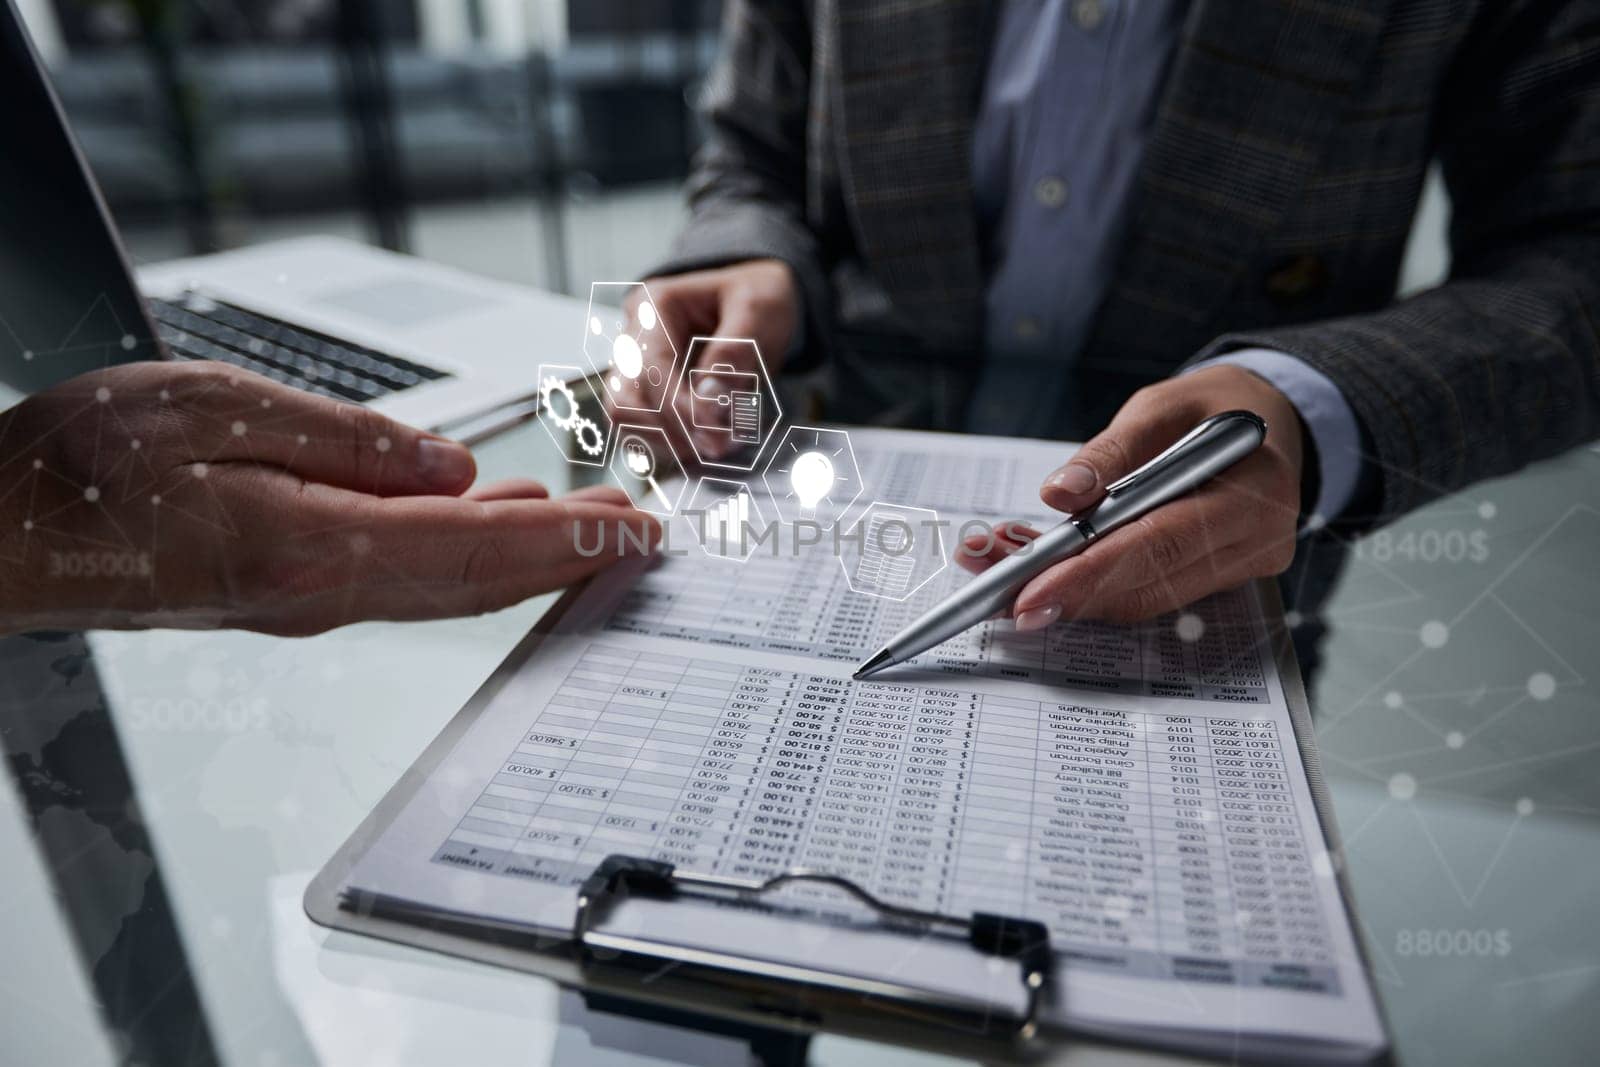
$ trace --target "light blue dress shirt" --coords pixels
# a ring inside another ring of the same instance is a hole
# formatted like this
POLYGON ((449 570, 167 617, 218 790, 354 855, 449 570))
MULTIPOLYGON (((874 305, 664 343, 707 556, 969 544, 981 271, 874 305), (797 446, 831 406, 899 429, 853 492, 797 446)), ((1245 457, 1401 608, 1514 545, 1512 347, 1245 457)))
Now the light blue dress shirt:
MULTIPOLYGON (((1066 375, 1049 373, 1083 348, 1122 242, 1138 172, 1164 81, 1181 32, 1188 0, 1003 0, 974 136, 974 187, 987 274, 985 368, 968 410, 967 428, 975 432, 1052 436, 1051 423, 1068 404, 1066 375)), ((1332 380, 1288 353, 1254 349, 1225 354, 1207 363, 1235 363, 1269 381, 1295 404, 1317 447, 1321 487, 1315 513, 1331 520, 1349 504, 1360 475, 1359 425, 1348 403, 1332 380)))

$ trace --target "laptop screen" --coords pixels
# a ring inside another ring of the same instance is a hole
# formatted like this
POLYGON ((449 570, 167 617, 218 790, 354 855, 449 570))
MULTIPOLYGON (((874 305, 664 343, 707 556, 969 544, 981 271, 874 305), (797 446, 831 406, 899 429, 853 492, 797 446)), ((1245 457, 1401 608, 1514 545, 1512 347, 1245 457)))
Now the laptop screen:
POLYGON ((0 0, 0 146, 0 383, 30 393, 90 370, 129 360, 158 358, 150 326, 107 212, 74 141, 13 0, 0 0))

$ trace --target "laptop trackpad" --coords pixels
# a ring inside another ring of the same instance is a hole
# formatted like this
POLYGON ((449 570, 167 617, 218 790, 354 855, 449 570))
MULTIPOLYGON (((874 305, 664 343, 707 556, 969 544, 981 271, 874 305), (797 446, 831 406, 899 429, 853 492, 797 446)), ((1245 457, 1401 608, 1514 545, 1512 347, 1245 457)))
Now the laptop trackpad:
POLYGON ((419 325, 433 320, 480 309, 498 302, 492 297, 455 287, 409 278, 400 277, 332 292, 316 299, 317 303, 355 313, 390 326, 406 327, 419 325))

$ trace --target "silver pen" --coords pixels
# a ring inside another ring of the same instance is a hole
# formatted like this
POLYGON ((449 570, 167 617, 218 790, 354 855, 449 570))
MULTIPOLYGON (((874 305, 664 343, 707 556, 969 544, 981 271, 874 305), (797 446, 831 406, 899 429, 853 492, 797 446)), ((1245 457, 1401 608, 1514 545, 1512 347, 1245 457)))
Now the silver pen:
POLYGON ((1258 415, 1243 410, 1212 415, 1141 467, 1107 487, 1105 498, 1085 513, 1073 515, 979 575, 903 629, 858 668, 852 677, 862 679, 912 658, 1007 608, 1028 581, 1055 564, 1081 552, 1119 527, 1196 488, 1254 451, 1265 439, 1266 425, 1258 415))

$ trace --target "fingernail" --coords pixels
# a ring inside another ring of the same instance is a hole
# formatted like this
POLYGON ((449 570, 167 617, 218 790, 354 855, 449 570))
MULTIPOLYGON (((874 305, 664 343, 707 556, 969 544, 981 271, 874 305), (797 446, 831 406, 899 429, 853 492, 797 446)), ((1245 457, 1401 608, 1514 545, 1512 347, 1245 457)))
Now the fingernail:
POLYGON ((1095 486, 1097 479, 1095 471, 1086 465, 1073 463, 1062 468, 1047 479, 1047 484, 1073 494, 1082 494, 1091 491, 1095 486))
POLYGON ((1018 614, 1015 620, 1015 629, 1020 632, 1032 631, 1045 628, 1060 617, 1062 610, 1059 604, 1051 604, 1035 608, 1029 609, 1018 614))
POLYGON ((423 438, 418 445, 416 467, 419 478, 427 485, 442 489, 456 489, 470 483, 475 474, 475 462, 469 449, 455 442, 436 438, 423 438))

